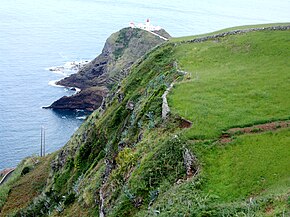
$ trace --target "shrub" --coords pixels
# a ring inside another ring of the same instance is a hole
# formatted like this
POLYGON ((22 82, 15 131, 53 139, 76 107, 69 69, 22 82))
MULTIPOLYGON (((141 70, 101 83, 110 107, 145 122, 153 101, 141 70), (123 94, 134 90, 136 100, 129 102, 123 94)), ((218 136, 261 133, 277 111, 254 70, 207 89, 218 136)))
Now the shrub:
POLYGON ((67 206, 71 204, 75 201, 76 197, 75 198, 75 193, 71 192, 73 193, 71 193, 68 195, 66 197, 64 201, 64 205, 67 206))
POLYGON ((21 177, 22 176, 30 172, 30 168, 27 166, 26 166, 22 169, 21 173, 21 177))

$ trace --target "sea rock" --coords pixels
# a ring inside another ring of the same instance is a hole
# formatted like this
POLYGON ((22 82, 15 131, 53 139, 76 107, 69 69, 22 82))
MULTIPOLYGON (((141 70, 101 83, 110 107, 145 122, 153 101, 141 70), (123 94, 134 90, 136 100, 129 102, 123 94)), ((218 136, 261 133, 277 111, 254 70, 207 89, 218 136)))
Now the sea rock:
POLYGON ((56 101, 50 106, 44 108, 59 109, 70 109, 68 110, 80 109, 90 111, 92 111, 100 107, 102 103, 103 99, 107 93, 107 89, 101 90, 97 88, 88 88, 76 94, 71 96, 65 96, 56 101))

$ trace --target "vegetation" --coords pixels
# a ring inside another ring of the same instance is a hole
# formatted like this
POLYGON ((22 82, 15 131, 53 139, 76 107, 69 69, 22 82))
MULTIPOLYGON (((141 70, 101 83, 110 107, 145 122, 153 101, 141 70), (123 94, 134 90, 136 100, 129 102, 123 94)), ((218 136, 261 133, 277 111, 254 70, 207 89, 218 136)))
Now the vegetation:
POLYGON ((46 184, 49 172, 49 164, 51 156, 42 159, 33 157, 25 160, 18 166, 17 170, 13 172, 13 176, 0 188, 1 209, 0 216, 5 216, 9 213, 16 213, 20 209, 25 207, 29 204, 31 200, 41 193, 46 184))
POLYGON ((193 122, 193 127, 186 134, 190 139, 211 138, 219 137, 222 131, 233 127, 240 126, 252 125, 280 119, 288 119, 290 107, 290 87, 286 81, 289 80, 289 75, 290 65, 288 59, 290 53, 288 44, 288 31, 262 31, 234 36, 230 36, 220 39, 218 43, 212 40, 202 43, 181 44, 176 50, 175 55, 178 60, 180 67, 191 74, 191 80, 179 83, 175 87, 172 94, 169 99, 170 104, 173 108, 173 112, 177 113, 193 122))
MULTIPOLYGON (((84 123, 61 150, 49 159, 43 159, 39 165, 32 168, 27 164, 19 165, 16 178, 0 188, 0 204, 4 205, 4 211, 12 216, 98 216, 101 211, 107 216, 281 216, 290 215, 290 175, 288 170, 290 158, 289 124, 285 122, 274 128, 266 128, 262 131, 253 125, 280 120, 289 120, 290 103, 289 74, 289 30, 284 30, 252 32, 224 37, 200 43, 185 42, 186 38, 171 40, 155 48, 133 64, 129 75, 124 79, 122 85, 113 86, 106 101, 107 108, 105 112, 95 111, 84 123), (169 103, 172 113, 165 119, 161 119, 162 107, 162 96, 173 81, 175 85, 169 95, 169 103), (25 202, 17 203, 15 192, 21 192, 24 184, 28 186, 26 190, 32 192, 25 202), (253 130, 249 132, 226 134, 230 128, 253 126, 253 130), (183 118, 192 121, 192 127, 188 129, 181 129, 183 118), (29 183, 40 183, 37 188, 29 183), (48 165, 52 165, 48 178, 48 165), (39 181, 33 182, 37 177, 41 177, 39 181), (16 206, 20 209, 11 209, 16 206)), ((124 42, 126 34, 122 32, 120 38, 114 40, 124 42)), ((120 58, 124 58, 121 51, 120 58)))
POLYGON ((290 189, 290 178, 288 170, 288 162, 290 162, 290 129, 284 129, 278 131, 259 134, 246 135, 240 136, 231 143, 224 146, 215 146, 208 150, 203 155, 206 166, 204 168, 208 178, 205 188, 205 192, 218 196, 219 200, 227 202, 235 200, 235 199, 255 197, 260 194, 267 195, 274 192, 285 193, 290 189))

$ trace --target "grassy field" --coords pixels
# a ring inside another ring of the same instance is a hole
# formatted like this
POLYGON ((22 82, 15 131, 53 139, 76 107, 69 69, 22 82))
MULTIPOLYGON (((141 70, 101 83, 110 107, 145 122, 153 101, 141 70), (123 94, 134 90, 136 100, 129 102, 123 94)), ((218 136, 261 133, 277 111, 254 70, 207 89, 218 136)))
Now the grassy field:
POLYGON ((172 108, 173 113, 176 113, 192 121, 194 126, 186 132, 187 138, 194 139, 217 138, 222 131, 237 126, 242 126, 266 122, 270 120, 283 119, 289 118, 290 104, 290 65, 289 58, 290 54, 289 31, 264 31, 262 32, 253 32, 246 34, 225 37, 218 41, 209 41, 202 43, 198 43, 182 44, 176 48, 175 55, 180 68, 188 72, 191 79, 177 84, 169 96, 169 104, 172 108))
POLYGON ((275 192, 277 193, 290 188, 290 174, 289 170, 290 154, 290 129, 284 129, 278 131, 259 134, 246 135, 240 136, 230 144, 215 146, 206 153, 204 153, 205 166, 204 169, 208 180, 206 185, 204 191, 218 196, 220 201, 232 201, 238 199, 250 198, 260 194, 265 195, 275 192))
MULTIPOLYGON (((174 54, 180 69, 188 72, 183 81, 176 83, 172 91, 169 95, 169 104, 173 113, 181 116, 192 121, 194 126, 182 132, 192 143, 192 150, 198 158, 201 166, 201 173, 197 180, 174 187, 162 195, 154 209, 159 210, 162 216, 178 213, 189 215, 219 216, 223 215, 250 216, 274 216, 289 213, 290 175, 289 171, 290 153, 290 132, 289 128, 255 134, 247 134, 233 137, 231 143, 224 143, 216 142, 225 130, 235 127, 242 127, 290 118, 290 65, 289 58, 290 54, 289 31, 262 31, 226 37, 201 43, 184 43, 175 47, 174 54), (196 139, 202 142, 197 143, 196 139)), ((191 37, 178 39, 175 41, 196 38, 196 35, 191 37)), ((249 27, 237 28, 231 29, 243 29, 249 27)))

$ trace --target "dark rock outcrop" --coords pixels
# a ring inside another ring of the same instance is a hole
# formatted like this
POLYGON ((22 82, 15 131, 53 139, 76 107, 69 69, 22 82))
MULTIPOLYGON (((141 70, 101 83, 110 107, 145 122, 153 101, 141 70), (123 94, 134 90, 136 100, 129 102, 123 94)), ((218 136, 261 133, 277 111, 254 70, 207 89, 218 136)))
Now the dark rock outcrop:
POLYGON ((61 109, 71 109, 69 110, 76 109, 81 109, 89 111, 92 111, 100 107, 102 103, 103 99, 107 93, 107 91, 105 90, 101 90, 93 88, 88 88, 72 96, 65 96, 56 101, 50 106, 44 108, 61 109))

